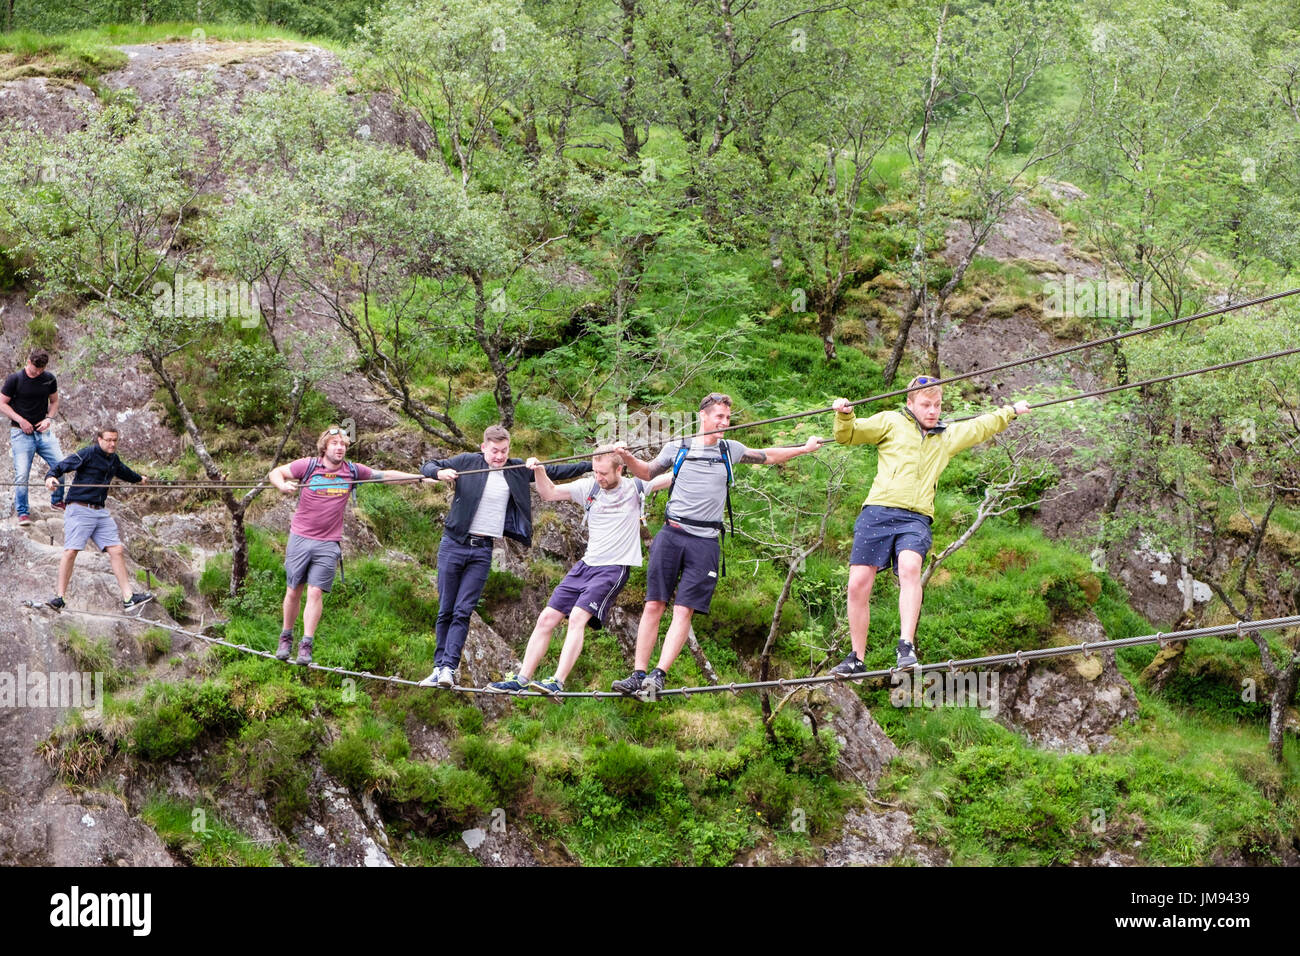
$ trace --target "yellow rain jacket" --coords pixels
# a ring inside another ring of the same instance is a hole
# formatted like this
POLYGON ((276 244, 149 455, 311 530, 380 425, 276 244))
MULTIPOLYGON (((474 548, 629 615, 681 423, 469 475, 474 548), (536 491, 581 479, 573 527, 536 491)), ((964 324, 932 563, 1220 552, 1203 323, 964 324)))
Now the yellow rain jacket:
POLYGON ((1013 406, 1004 406, 995 412, 948 426, 938 425, 927 434, 909 411, 885 411, 867 418, 855 418, 851 411, 835 415, 833 437, 840 444, 872 444, 878 446, 878 469, 865 504, 907 509, 933 518, 935 492, 939 476, 955 454, 987 440, 1007 427, 1016 416, 1013 406))

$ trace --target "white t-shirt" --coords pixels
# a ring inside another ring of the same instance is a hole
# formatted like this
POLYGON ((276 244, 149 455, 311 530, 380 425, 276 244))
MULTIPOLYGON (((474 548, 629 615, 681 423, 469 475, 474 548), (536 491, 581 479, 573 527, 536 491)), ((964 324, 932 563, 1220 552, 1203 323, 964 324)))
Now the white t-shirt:
POLYGON ((588 497, 595 494, 587 515, 589 534, 588 546, 582 560, 589 566, 604 566, 619 565, 637 567, 642 566, 642 554, 639 530, 641 510, 641 495, 633 478, 624 476, 612 492, 601 488, 594 477, 587 477, 561 486, 575 503, 585 507, 588 497))
POLYGON ((505 517, 510 495, 509 489, 502 470, 493 470, 488 474, 484 492, 469 529, 469 534, 497 538, 503 535, 505 517))

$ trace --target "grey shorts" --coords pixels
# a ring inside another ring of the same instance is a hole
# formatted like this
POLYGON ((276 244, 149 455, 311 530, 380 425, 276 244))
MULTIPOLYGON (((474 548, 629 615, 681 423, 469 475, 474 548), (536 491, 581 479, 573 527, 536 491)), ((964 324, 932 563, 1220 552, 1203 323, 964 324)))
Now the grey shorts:
POLYGON ((88 541, 93 539, 95 543, 101 550, 122 544, 116 524, 106 509, 97 509, 74 503, 69 503, 64 513, 65 550, 81 550, 85 548, 88 541))
POLYGON ((290 533, 285 558, 287 588, 297 588, 305 582, 326 592, 330 592, 341 555, 341 547, 338 541, 322 541, 303 537, 290 533))

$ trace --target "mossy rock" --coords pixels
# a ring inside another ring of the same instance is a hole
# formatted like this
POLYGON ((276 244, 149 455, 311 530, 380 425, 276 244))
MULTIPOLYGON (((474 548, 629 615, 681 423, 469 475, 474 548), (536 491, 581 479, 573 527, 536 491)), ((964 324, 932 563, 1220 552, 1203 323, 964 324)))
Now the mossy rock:
POLYGON ((883 271, 868 281, 867 286, 874 289, 886 289, 900 291, 908 290, 909 286, 905 279, 892 271, 883 271))

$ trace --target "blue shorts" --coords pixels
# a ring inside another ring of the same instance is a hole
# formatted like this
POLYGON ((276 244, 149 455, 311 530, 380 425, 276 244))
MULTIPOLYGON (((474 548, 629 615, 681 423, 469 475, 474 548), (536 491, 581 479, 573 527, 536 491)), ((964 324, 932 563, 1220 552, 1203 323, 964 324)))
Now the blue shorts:
POLYGON ((591 624, 599 629, 627 581, 630 568, 624 565, 604 566, 590 566, 580 560, 553 591, 546 605, 568 616, 574 608, 581 608, 591 613, 591 624))
POLYGON ((855 524, 853 545, 850 564, 872 566, 878 568, 889 567, 897 575, 897 558, 900 551, 914 551, 924 557, 932 546, 931 519, 927 516, 910 510, 874 505, 865 505, 855 524))

